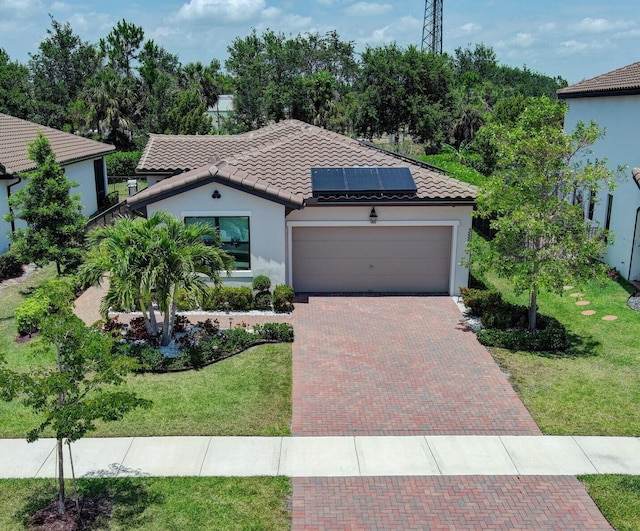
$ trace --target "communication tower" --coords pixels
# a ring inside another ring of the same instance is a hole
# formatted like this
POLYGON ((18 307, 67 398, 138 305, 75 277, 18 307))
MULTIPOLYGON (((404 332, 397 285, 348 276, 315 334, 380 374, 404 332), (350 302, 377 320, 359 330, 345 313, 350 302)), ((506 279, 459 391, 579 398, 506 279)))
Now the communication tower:
POLYGON ((433 53, 442 54, 442 46, 443 4, 443 0, 426 0, 425 5, 421 51, 432 51, 433 53))

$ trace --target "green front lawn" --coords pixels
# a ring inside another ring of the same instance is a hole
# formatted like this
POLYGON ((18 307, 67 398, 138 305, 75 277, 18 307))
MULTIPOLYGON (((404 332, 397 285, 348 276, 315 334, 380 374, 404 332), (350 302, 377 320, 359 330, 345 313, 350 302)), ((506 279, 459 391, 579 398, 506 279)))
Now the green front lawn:
MULTIPOLYGON (((510 374, 512 383, 543 432, 548 434, 640 436, 640 350, 637 345, 640 334, 640 314, 626 306, 629 294, 623 285, 606 277, 595 282, 575 287, 560 295, 545 293, 539 297, 539 311, 557 318, 576 336, 575 346, 564 354, 550 356, 528 352, 512 352, 502 349, 488 348, 504 371, 510 374), (615 315, 618 319, 614 321, 602 321, 605 315, 615 315), (585 310, 594 310, 596 315, 586 316, 581 314, 585 310), (590 302, 584 306, 575 305, 578 300, 590 302), (583 293, 582 297, 572 298, 570 293, 583 293)), ((527 305, 527 295, 514 297, 507 281, 489 275, 486 280, 502 292, 505 299, 527 305)))
POLYGON ((594 500, 600 510, 612 526, 618 531, 637 531, 640 527, 640 477, 636 476, 614 475, 591 475, 578 478, 586 485, 589 494, 594 500))
MULTIPOLYGON (((110 499, 114 505, 89 528, 97 530, 176 530, 180 529, 255 530, 290 529, 290 514, 285 501, 291 493, 290 480, 280 477, 268 478, 129 478, 79 479, 79 492, 86 498, 110 499)), ((56 484, 54 480, 32 479, 28 480, 0 480, 0 529, 23 529, 32 514, 55 498, 56 484)), ((73 491, 68 484, 69 494, 73 491)))

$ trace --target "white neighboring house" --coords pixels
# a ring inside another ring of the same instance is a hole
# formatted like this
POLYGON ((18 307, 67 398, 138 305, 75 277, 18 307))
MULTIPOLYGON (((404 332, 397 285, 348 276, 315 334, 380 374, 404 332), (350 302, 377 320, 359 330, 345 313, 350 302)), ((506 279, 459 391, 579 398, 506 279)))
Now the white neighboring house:
POLYGON ((446 176, 428 166, 329 131, 291 119, 239 135, 150 135, 136 172, 155 184, 127 199, 128 207, 137 214, 149 216, 158 210, 167 211, 187 223, 204 222, 218 228, 223 247, 236 259, 236 268, 226 283, 248 285, 256 275, 268 275, 274 284, 289 284, 298 292, 411 292, 455 295, 468 283, 468 269, 463 265, 467 241, 471 231, 471 219, 477 188, 446 176))
POLYGON ((618 180, 615 191, 602 190, 595 201, 586 201, 586 217, 596 225, 610 229, 614 234, 613 242, 609 247, 604 259, 608 264, 617 269, 625 279, 636 282, 640 280, 640 168, 640 138, 637 132, 640 121, 640 61, 632 64, 559 90, 557 96, 568 104, 568 111, 565 117, 565 130, 572 131, 579 120, 588 123, 593 119, 605 132, 605 136, 592 146, 593 156, 599 159, 608 159, 608 166, 614 171, 620 166, 626 166, 626 178, 618 180))
POLYGON ((13 224, 4 220, 4 215, 10 212, 8 198, 25 185, 25 173, 35 169, 35 163, 28 157, 27 148, 40 131, 48 139, 56 156, 56 161, 62 166, 69 181, 77 181, 80 185, 72 189, 72 193, 80 194, 83 213, 88 216, 94 213, 104 204, 107 193, 107 175, 104 155, 115 151, 115 146, 87 139, 38 124, 0 113, 0 253, 6 252, 9 247, 11 233, 18 227, 23 226, 23 222, 16 220, 13 224))
POLYGON ((219 95, 215 105, 207 109, 207 114, 212 120, 212 125, 215 130, 219 131, 226 120, 230 117, 234 110, 234 100, 233 95, 219 95))

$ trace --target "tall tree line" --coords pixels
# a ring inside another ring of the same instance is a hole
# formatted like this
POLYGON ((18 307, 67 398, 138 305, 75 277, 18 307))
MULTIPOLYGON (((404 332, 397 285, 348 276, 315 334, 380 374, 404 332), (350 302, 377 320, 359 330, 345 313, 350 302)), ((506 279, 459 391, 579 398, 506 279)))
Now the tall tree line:
POLYGON ((354 43, 342 41, 336 31, 325 34, 305 34, 290 37, 271 31, 236 38, 229 46, 224 72, 219 59, 181 64, 178 57, 145 36, 143 28, 122 19, 96 45, 83 41, 68 24, 52 19, 47 35, 25 65, 13 60, 0 48, 0 111, 58 128, 103 139, 127 150, 144 144, 148 133, 205 134, 213 132, 207 109, 215 104, 220 94, 233 93, 235 110, 221 132, 242 132, 290 117, 343 133, 370 139, 402 132, 429 150, 437 150, 447 143, 458 149, 471 144, 482 125, 516 114, 524 97, 555 96, 556 90, 567 82, 526 69, 500 65, 493 49, 482 44, 456 50, 454 55, 424 53, 414 46, 403 48, 395 44, 370 47, 356 55, 354 43))

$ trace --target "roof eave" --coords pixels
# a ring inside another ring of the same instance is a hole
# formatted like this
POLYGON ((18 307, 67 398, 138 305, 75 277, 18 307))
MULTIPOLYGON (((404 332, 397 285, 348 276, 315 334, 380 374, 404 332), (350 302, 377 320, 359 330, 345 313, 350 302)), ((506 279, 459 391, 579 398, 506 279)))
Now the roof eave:
POLYGON ((558 92, 557 95, 559 99, 573 99, 582 98, 605 97, 640 95, 640 87, 633 87, 635 88, 621 89, 592 90, 565 92, 558 92))

